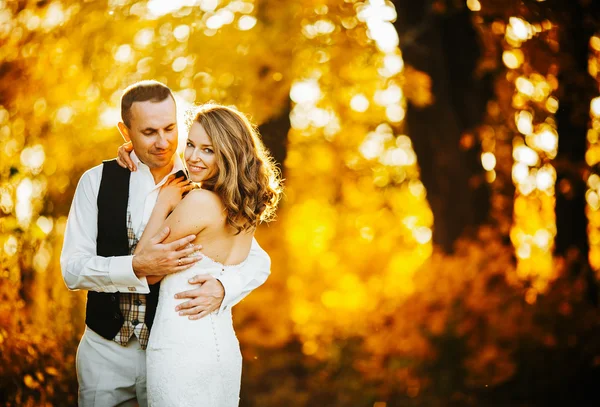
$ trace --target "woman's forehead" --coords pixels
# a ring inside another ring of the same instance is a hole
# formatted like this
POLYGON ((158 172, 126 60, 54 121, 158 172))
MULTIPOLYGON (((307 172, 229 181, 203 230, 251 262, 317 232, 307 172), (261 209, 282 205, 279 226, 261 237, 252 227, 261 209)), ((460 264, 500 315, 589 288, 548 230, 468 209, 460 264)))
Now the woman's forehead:
POLYGON ((212 140, 206 132, 202 125, 199 122, 195 121, 192 125, 190 129, 189 135, 189 139, 193 141, 196 144, 212 144, 212 140))

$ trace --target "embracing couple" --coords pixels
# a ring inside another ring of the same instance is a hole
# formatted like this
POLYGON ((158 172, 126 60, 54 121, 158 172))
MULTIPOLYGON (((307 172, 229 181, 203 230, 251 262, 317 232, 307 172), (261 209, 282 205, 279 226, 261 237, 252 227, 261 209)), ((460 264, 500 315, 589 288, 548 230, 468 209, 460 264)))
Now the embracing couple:
POLYGON ((272 217, 280 197, 281 179, 255 128, 242 113, 232 108, 213 104, 200 106, 195 111, 184 151, 185 165, 177 153, 178 135, 176 105, 170 88, 158 81, 141 81, 127 88, 122 95, 120 132, 128 143, 119 149, 119 157, 88 170, 79 181, 68 218, 61 260, 62 276, 70 290, 87 290, 86 328, 78 348, 76 359, 80 406, 182 406, 225 407, 238 406, 242 363, 239 345, 232 326, 231 308, 266 280, 270 273, 270 259, 253 237, 257 224, 272 217))

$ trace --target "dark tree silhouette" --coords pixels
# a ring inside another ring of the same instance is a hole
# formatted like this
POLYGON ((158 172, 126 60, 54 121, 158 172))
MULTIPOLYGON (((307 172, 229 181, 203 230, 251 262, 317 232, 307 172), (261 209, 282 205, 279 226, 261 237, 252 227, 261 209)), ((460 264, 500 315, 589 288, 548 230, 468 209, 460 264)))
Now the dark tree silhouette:
POLYGON ((479 159, 481 151, 476 143, 469 149, 461 149, 461 138, 483 120, 487 101, 493 96, 490 78, 476 78, 475 69, 480 52, 477 34, 473 27, 469 10, 464 7, 438 12, 432 1, 394 0, 398 16, 394 24, 400 37, 400 46, 407 64, 427 73, 432 79, 433 104, 423 108, 409 104, 406 121, 421 170, 421 179, 427 190, 428 198, 434 217, 433 241, 448 253, 452 252, 454 243, 461 234, 471 231, 489 218, 489 191, 484 179, 484 172, 479 159))
POLYGON ((587 231, 588 223, 585 215, 587 167, 585 160, 587 133, 590 119, 589 112, 591 99, 597 95, 597 84, 588 72, 589 41, 598 26, 600 11, 599 2, 562 0, 556 3, 552 11, 554 19, 559 22, 561 71, 559 77, 560 88, 559 93, 560 107, 556 115, 559 135, 558 153, 556 159, 557 178, 556 209, 557 235, 555 241, 556 254, 573 258, 574 262, 574 270, 581 271, 587 274, 591 300, 597 303, 597 292, 594 274, 589 264, 588 257, 589 248, 587 231))

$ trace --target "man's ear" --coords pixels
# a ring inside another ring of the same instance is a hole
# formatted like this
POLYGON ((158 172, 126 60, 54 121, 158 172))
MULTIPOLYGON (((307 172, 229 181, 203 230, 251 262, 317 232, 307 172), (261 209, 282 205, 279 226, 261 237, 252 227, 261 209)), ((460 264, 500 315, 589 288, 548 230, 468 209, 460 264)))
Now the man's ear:
POLYGON ((124 122, 119 122, 117 125, 118 129, 122 136, 126 143, 131 141, 129 133, 129 129, 125 124, 124 122))

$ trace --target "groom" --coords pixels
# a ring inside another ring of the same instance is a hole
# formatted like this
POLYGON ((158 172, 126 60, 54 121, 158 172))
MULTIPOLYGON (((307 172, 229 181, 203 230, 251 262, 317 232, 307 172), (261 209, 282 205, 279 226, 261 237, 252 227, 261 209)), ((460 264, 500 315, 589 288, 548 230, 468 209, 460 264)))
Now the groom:
MULTIPOLYGON (((132 255, 149 219, 161 187, 172 174, 183 175, 183 164, 176 151, 178 137, 175 100, 169 88, 160 82, 143 80, 127 88, 121 98, 122 121, 117 125, 126 141, 131 141, 134 150, 131 157, 137 168, 134 173, 120 167, 115 160, 108 161, 87 171, 79 181, 68 218, 60 264, 64 280, 70 290, 87 290, 86 327, 77 351, 77 372, 79 387, 79 406, 126 406, 147 406, 145 352, 158 300, 159 284, 149 285, 146 277, 166 275, 192 267, 202 257, 189 257, 201 247, 189 245, 196 237, 192 235, 167 244, 163 243, 169 235, 168 227, 158 234, 137 255, 132 255)), ((265 282, 270 273, 270 259, 254 240, 247 262, 240 269, 228 271, 217 279, 208 275, 198 275, 189 282, 193 284, 200 284, 199 288, 177 294, 176 298, 188 298, 178 309, 182 318, 198 319, 214 311, 219 312, 234 305, 250 292, 265 282)))

